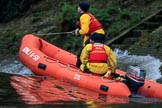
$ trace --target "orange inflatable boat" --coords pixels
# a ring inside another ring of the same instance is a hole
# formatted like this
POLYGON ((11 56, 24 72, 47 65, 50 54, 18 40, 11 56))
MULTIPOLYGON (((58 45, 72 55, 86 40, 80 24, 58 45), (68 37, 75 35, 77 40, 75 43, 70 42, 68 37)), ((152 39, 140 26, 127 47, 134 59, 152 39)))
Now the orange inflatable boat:
MULTIPOLYGON (((44 76, 49 76, 65 82, 67 82, 79 87, 97 92, 103 94, 120 97, 129 97, 131 94, 131 92, 127 85, 121 82, 117 81, 97 75, 86 73, 81 71, 77 68, 75 67, 76 59, 76 55, 75 55, 55 46, 40 38, 39 37, 32 34, 27 34, 22 38, 21 45, 19 51, 19 55, 20 61, 34 73, 34 74, 44 76)), ((162 84, 157 83, 149 80, 145 80, 145 82, 143 86, 138 89, 138 94, 143 96, 155 98, 161 98, 162 100, 161 88, 162 90, 162 84)), ((120 70, 117 70, 117 73, 126 73, 120 70)))

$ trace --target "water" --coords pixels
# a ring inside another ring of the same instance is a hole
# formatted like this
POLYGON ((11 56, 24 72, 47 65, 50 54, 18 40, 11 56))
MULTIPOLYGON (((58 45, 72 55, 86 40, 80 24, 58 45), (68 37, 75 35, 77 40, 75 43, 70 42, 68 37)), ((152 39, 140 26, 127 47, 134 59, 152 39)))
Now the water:
MULTIPOLYGON (((36 76, 27 68, 20 63, 18 59, 10 58, 12 59, 6 59, 1 61, 0 64, 0 80, 1 78, 0 85, 0 107, 5 108, 29 107, 40 108, 51 108, 63 108, 69 108, 73 107, 76 108, 121 108, 130 107, 135 108, 139 107, 148 108, 160 108, 162 104, 162 100, 157 99, 153 98, 122 98, 109 96, 101 94, 80 88, 75 86, 68 83, 63 82, 50 77, 40 76, 36 76)), ((160 78, 162 77, 161 73, 159 69, 162 63, 161 62, 158 58, 153 57, 149 55, 143 56, 129 55, 129 52, 116 49, 115 52, 116 55, 118 60, 118 68, 124 70, 126 70, 129 65, 138 65, 146 69, 147 73, 146 78, 155 81, 160 78)))

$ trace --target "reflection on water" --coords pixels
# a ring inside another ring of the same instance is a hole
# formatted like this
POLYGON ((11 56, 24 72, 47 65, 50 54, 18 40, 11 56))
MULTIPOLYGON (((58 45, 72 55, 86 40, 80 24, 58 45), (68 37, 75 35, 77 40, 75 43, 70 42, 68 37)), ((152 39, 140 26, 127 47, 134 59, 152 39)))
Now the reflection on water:
POLYGON ((7 106, 5 105, 10 106, 18 105, 22 104, 21 100, 18 99, 19 96, 17 94, 15 90, 11 85, 10 87, 10 77, 8 76, 12 76, 10 74, 0 73, 0 106, 7 106))
POLYGON ((128 103, 128 99, 124 99, 112 97, 96 93, 96 92, 89 91, 85 89, 79 88, 67 83, 59 81, 49 77, 35 77, 17 76, 12 76, 11 79, 11 84, 16 91, 20 96, 23 101, 28 104, 48 104, 59 103, 59 104, 63 103, 67 101, 79 101, 81 102, 86 100, 98 102, 118 103, 128 103))

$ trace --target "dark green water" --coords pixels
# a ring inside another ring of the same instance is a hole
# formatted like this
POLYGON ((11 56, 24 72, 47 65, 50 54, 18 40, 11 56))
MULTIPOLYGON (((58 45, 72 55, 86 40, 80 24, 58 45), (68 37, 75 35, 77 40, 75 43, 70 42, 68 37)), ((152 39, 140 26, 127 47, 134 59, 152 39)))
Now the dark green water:
POLYGON ((162 104, 162 101, 157 99, 144 98, 140 99, 130 99, 120 98, 102 95, 97 93, 80 88, 74 86, 70 84, 62 82, 52 78, 48 77, 28 76, 8 74, 4 73, 0 73, 0 79, 1 77, 0 86, 0 108, 124 108, 128 107, 135 108, 139 107, 146 108, 161 108, 162 104))

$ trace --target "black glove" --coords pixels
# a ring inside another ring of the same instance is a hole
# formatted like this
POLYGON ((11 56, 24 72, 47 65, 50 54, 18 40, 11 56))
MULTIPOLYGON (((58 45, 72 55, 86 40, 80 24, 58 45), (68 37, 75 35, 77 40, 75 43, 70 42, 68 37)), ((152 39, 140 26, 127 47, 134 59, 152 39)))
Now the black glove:
POLYGON ((114 72, 111 73, 112 78, 116 78, 120 76, 121 75, 114 72))
POLYGON ((118 79, 122 81, 123 80, 125 80, 125 76, 121 75, 117 73, 113 73, 111 74, 113 79, 118 79))

